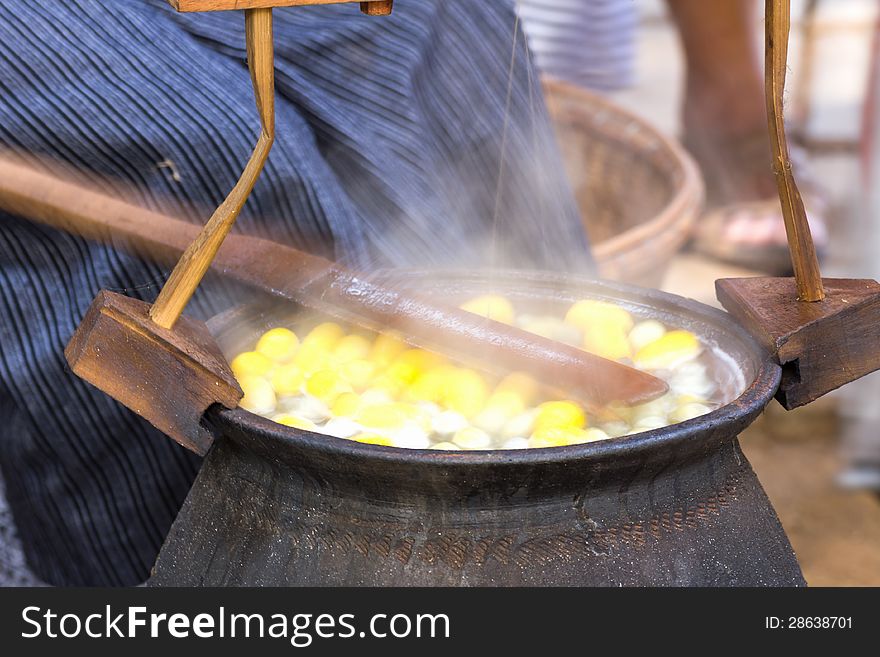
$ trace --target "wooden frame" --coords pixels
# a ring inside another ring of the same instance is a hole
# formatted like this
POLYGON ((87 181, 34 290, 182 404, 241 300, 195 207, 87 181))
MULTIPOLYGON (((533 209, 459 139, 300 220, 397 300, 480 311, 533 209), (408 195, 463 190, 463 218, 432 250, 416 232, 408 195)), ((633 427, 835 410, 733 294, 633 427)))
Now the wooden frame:
POLYGON ((198 12, 282 7, 332 4, 362 2, 368 3, 385 1, 383 0, 168 0, 172 7, 180 12, 198 12))

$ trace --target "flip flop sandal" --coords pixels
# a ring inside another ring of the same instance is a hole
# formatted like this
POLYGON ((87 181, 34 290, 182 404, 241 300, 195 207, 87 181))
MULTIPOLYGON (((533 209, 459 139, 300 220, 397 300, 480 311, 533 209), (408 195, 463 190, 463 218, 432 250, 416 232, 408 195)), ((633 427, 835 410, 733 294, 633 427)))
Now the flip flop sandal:
MULTIPOLYGON (((791 275, 792 268, 779 199, 736 203, 710 210, 699 219, 693 235, 692 248, 696 251, 721 261, 778 276, 791 275)), ((818 257, 823 258, 827 249, 827 230, 823 220, 817 220, 817 215, 812 214, 809 219, 818 257)))
MULTIPOLYGON (((774 275, 789 275, 792 270, 780 203, 775 195, 762 199, 729 202, 735 195, 736 181, 712 176, 707 172, 729 170, 733 167, 740 172, 755 171, 754 163, 766 161, 769 170, 769 146, 765 135, 757 135, 749 139, 739 140, 734 147, 723 151, 723 157, 717 151, 707 147, 708 140, 686 144, 704 170, 707 189, 707 210, 697 222, 691 246, 696 251, 722 261, 774 275)), ((825 219, 826 197, 809 174, 805 151, 797 146, 790 146, 791 158, 798 173, 799 182, 809 218, 817 253, 821 259, 827 250, 828 237, 825 219)))

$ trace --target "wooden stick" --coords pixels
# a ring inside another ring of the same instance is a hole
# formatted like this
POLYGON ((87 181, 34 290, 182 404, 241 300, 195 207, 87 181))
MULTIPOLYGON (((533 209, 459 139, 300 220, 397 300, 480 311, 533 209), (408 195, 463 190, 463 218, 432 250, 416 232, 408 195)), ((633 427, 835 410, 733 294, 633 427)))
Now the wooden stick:
POLYGON ((162 328, 172 328, 195 291, 244 205, 262 170, 274 141, 274 62, 272 24, 272 8, 264 9, 247 9, 245 13, 248 62, 262 128, 257 144, 239 180, 223 203, 219 206, 200 234, 183 255, 162 289, 150 311, 150 318, 162 328))
POLYGON ((823 300, 825 296, 817 257, 803 201, 795 180, 786 137, 783 106, 790 30, 790 0, 766 0, 765 92, 773 158, 773 168, 776 178, 796 282, 799 301, 814 302, 823 300))
POLYGON ((387 0, 168 0, 169 4, 179 12, 203 12, 280 7, 303 6, 337 4, 360 2, 362 4, 392 4, 387 0))

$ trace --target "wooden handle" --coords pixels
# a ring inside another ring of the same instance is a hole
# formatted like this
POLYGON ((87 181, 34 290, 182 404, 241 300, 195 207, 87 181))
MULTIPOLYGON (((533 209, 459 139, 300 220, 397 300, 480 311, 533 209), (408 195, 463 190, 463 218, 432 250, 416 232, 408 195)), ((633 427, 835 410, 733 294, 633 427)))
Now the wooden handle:
POLYGON ((162 289, 150 311, 150 316, 155 323, 164 328, 172 328, 198 286, 248 198, 263 168, 274 141, 274 62, 272 24, 272 9, 265 9, 250 9, 245 11, 248 62, 262 128, 257 144, 239 180, 226 199, 217 209, 195 241, 186 250, 162 289))
MULTIPOLYGON (((71 171, 61 166, 53 166, 51 172, 39 170, 35 164, 13 157, 0 154, 0 210, 82 237, 104 243, 145 258, 164 263, 175 263, 200 233, 199 226, 128 202, 75 182, 71 171)), ((285 286, 305 289, 323 274, 336 268, 332 261, 281 244, 250 236, 231 234, 225 240, 212 264, 215 269, 240 282, 263 289, 282 280, 285 286), (273 273, 273 268, 280 268, 281 272, 273 273)))
POLYGON ((785 127, 783 105, 787 65, 790 28, 790 0, 766 0, 765 92, 773 158, 773 168, 779 192, 791 258, 797 284, 798 300, 809 302, 822 301, 825 296, 817 257, 803 201, 795 180, 789 153, 785 127))

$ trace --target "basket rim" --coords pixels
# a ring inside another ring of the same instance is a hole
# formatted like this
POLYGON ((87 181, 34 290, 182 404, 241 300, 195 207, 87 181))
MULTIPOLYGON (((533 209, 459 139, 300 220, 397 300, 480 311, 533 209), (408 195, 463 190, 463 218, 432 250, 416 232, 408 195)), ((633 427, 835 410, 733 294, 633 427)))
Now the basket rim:
POLYGON ((635 246, 663 238, 676 248, 685 242, 705 198, 705 186, 702 175, 694 159, 677 139, 664 133, 649 121, 614 102, 596 93, 561 80, 544 77, 543 84, 551 116, 556 117, 561 108, 554 109, 555 97, 564 97, 580 101, 565 108, 566 115, 581 118, 595 125, 593 118, 596 109, 600 108, 626 121, 638 126, 640 133, 650 135, 657 146, 668 154, 670 162, 675 165, 675 173, 669 177, 676 177, 675 191, 660 212, 649 220, 632 227, 608 239, 592 244, 593 253, 601 270, 616 269, 631 258, 635 246))

